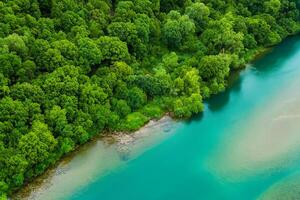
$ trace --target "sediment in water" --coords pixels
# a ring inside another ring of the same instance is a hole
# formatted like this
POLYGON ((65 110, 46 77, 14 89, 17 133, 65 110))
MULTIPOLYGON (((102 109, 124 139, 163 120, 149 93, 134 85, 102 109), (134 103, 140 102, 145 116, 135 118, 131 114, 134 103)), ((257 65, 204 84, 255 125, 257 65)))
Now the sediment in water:
POLYGON ((28 200, 40 199, 47 200, 61 198, 66 195, 90 182, 94 181, 94 178, 108 173, 116 168, 121 167, 129 160, 135 157, 147 149, 147 146, 150 146, 172 133, 175 128, 175 121, 168 116, 164 116, 159 120, 152 120, 139 130, 132 133, 125 133, 121 132, 109 134, 96 138, 82 146, 64 158, 55 166, 46 171, 47 172, 38 177, 33 181, 25 186, 15 194, 12 197, 12 199, 30 199, 28 200))

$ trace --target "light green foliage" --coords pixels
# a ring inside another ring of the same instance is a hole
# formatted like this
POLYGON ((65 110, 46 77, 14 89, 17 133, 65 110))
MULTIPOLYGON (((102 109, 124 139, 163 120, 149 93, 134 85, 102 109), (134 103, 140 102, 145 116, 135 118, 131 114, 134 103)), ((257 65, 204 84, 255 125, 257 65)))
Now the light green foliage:
MULTIPOLYGON (((274 38, 276 34, 277 33, 272 32, 271 27, 264 19, 260 18, 250 18, 252 19, 248 19, 247 24, 248 28, 248 32, 254 36, 258 44, 265 44, 270 45, 274 44, 274 38)), ((280 36, 279 39, 277 40, 280 40, 280 36)))
POLYGON ((128 115, 123 123, 123 124, 122 128, 126 128, 124 129, 128 131, 133 131, 138 129, 146 123, 149 119, 149 118, 143 115, 143 114, 139 112, 135 112, 128 115))
POLYGON ((276 16, 280 10, 281 6, 281 1, 279 0, 268 0, 270 1, 266 1, 264 4, 266 12, 267 12, 276 16))
POLYGON ((209 53, 213 54, 224 53, 239 53, 244 49, 243 42, 244 34, 239 32, 240 33, 236 33, 233 29, 233 22, 232 20, 233 16, 229 13, 221 19, 219 19, 215 21, 210 21, 208 28, 204 31, 202 35, 202 39, 204 44, 208 49, 209 53))
POLYGON ((82 63, 85 64, 91 65, 100 64, 101 62, 102 54, 101 56, 101 51, 95 43, 94 41, 88 38, 81 38, 78 42, 79 49, 79 53, 81 60, 82 63), (83 63, 87 61, 89 62, 87 63, 83 63))
POLYGON ((186 15, 181 16, 179 12, 175 11, 171 11, 167 16, 167 18, 163 26, 162 30, 164 39, 167 45, 172 48, 179 48, 185 41, 190 39, 193 35, 195 31, 195 25, 193 21, 186 15))
POLYGON ((203 3, 197 2, 187 7, 185 11, 186 15, 188 15, 190 19, 194 20, 194 22, 196 26, 196 31, 197 33, 201 33, 204 30, 208 23, 209 19, 210 12, 209 8, 203 3))
POLYGON ((135 27, 136 28, 138 37, 140 38, 142 42, 148 43, 149 41, 150 34, 151 28, 151 20, 148 16, 144 14, 140 14, 134 21, 135 27))
POLYGON ((199 79, 200 79, 198 70, 197 70, 193 68, 191 70, 187 71, 183 77, 184 87, 183 92, 188 95, 190 95, 194 93, 199 93, 200 91, 200 84, 199 79))
POLYGON ((130 43, 137 37, 137 33, 136 28, 134 24, 130 22, 112 22, 108 27, 108 33, 112 36, 118 37, 119 38, 123 41, 129 43, 130 43))
POLYGON ((14 52, 18 54, 23 57, 27 55, 28 49, 25 44, 23 39, 19 35, 14 33, 15 34, 12 34, 3 39, 3 40, 4 41, 0 42, 1 46, 3 45, 7 46, 10 52, 14 52))
POLYGON ((131 75, 133 75, 133 69, 128 65, 124 62, 115 62, 113 66, 113 70, 116 75, 116 76, 118 79, 119 80, 124 80, 129 79, 127 78, 131 75))
POLYGON ((129 57, 128 49, 126 43, 122 42, 119 38, 115 37, 102 36, 104 37, 100 37, 96 42, 98 44, 98 48, 101 49, 101 50, 103 57, 104 60, 113 61, 124 61, 128 59, 129 57))
POLYGON ((33 79, 36 73, 36 65, 33 61, 29 60, 27 60, 22 63, 22 67, 16 72, 16 74, 21 82, 27 81, 28 82, 33 79))
POLYGON ((229 75, 229 72, 230 58, 228 55, 224 54, 221 54, 217 55, 211 55, 203 57, 200 63, 199 64, 199 69, 201 77, 205 80, 211 80, 215 78, 219 80, 225 80, 223 79, 229 75))
POLYGON ((191 96, 187 97, 183 97, 176 99, 173 106, 174 106, 174 115, 177 117, 184 118, 188 118, 192 116, 194 114, 198 113, 202 111, 204 107, 203 105, 201 96, 198 94, 192 94, 191 96))
POLYGON ((149 104, 145 106, 142 110, 143 114, 150 118, 154 118, 159 119, 163 114, 163 112, 160 106, 161 105, 157 105, 154 103, 150 104, 149 104))
POLYGON ((10 78, 14 76, 15 76, 15 70, 21 69, 20 68, 22 64, 21 58, 16 55, 12 53, 3 53, 5 54, 0 54, 0 63, 1 67, 0 69, 0 73, 2 73, 5 77, 10 78))
POLYGON ((178 57, 176 53, 174 52, 172 52, 172 53, 164 55, 162 61, 165 69, 167 69, 169 71, 173 71, 179 66, 178 61, 179 58, 178 57))
POLYGON ((46 119, 48 123, 52 129, 53 134, 56 136, 63 133, 65 128, 66 127, 68 123, 67 122, 66 111, 58 106, 53 106, 53 107, 46 116, 46 119))
POLYGON ((121 1, 117 3, 115 11, 115 15, 114 20, 117 21, 129 21, 133 20, 136 16, 136 12, 134 10, 134 2, 130 1, 121 1))
POLYGON ((225 54, 221 54, 217 55, 212 55, 203 57, 199 65, 200 76, 202 77, 204 81, 209 83, 209 88, 211 89, 211 93, 214 94, 225 89, 225 78, 229 75, 230 69, 231 60, 230 56, 229 56, 225 54))
POLYGON ((299 10, 296 0, 135 0, 118 1, 97 0, 10 0, 0 2, 0 200, 5 199, 28 180, 40 174, 64 155, 103 131, 135 131, 153 118, 159 118, 166 112, 176 118, 188 118, 203 111, 203 99, 224 90, 227 85, 227 79, 231 71, 240 69, 258 49, 277 44, 290 34, 294 34, 300 30, 299 19, 299 10))
POLYGON ((51 153, 55 148, 57 144, 57 142, 45 124, 37 121, 33 123, 31 131, 20 138, 18 145, 18 151, 19 149, 21 155, 26 159, 29 165, 34 165, 41 162, 45 161, 51 154, 51 153))

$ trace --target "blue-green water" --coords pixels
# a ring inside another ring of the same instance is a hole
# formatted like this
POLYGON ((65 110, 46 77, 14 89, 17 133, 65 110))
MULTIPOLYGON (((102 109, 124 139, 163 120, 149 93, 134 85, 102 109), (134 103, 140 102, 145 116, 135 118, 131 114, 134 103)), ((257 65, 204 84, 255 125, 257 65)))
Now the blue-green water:
POLYGON ((260 59, 243 71, 228 90, 206 102, 204 114, 188 122, 182 123, 173 135, 116 170, 77 191, 67 198, 68 199, 139 200, 174 200, 227 199, 231 200, 238 199, 256 199, 275 183, 300 169, 299 154, 297 147, 300 135, 300 127, 297 122, 297 116, 294 112, 300 106, 297 102, 300 82, 300 37, 293 37, 284 42, 267 55, 260 59), (285 127, 286 121, 281 125, 276 122, 277 118, 288 116, 292 112, 291 119, 292 123, 285 127), (298 130, 299 134, 295 134, 298 130))
MULTIPOLYGON (((203 114, 187 122, 178 122, 178 128, 169 136, 160 140, 154 145, 133 158, 116 165, 104 175, 95 175, 82 186, 63 196, 55 197, 56 189, 51 190, 47 196, 52 195, 52 199, 64 199, 87 200, 97 199, 108 200, 212 200, 216 199, 231 200, 266 199, 281 187, 287 178, 292 176, 300 171, 300 59, 300 37, 296 36, 288 39, 265 56, 250 65, 237 76, 228 90, 221 94, 214 97, 205 103, 205 110, 203 114)), ((92 160, 79 162, 91 166, 99 162, 96 155, 92 160)), ((60 189, 68 188, 72 181, 65 183, 63 178, 60 182, 60 189)), ((76 173, 71 174, 75 183, 77 178, 76 173)), ((283 193, 294 192, 284 188, 283 193)), ((102 162, 109 162, 109 156, 102 162)))

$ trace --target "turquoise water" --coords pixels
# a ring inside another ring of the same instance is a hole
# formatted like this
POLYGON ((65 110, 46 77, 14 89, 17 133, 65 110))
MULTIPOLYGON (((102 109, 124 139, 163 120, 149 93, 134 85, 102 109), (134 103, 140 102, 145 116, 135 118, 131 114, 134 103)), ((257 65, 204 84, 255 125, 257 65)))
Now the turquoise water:
POLYGON ((247 67, 234 82, 230 89, 206 102, 204 113, 190 121, 181 123, 173 135, 119 168, 80 189, 66 199, 94 199, 117 200, 121 199, 132 200, 153 200, 168 199, 173 200, 228 199, 255 199, 259 197, 275 183, 300 170, 299 151, 300 126, 297 122, 298 115, 294 111, 299 109, 298 98, 300 66, 300 37, 292 37, 274 49, 264 57, 247 67), (281 118, 288 119, 289 127, 284 127, 285 123, 276 122, 281 118))
MULTIPOLYGON (((102 154, 98 158, 96 152, 86 161, 87 155, 77 160, 75 165, 95 166, 94 163, 105 162, 110 163, 109 155, 113 155, 113 159, 121 163, 114 165, 104 174, 93 173, 92 177, 81 186, 62 196, 54 196, 72 184, 72 178, 76 182, 87 174, 89 169, 96 171, 93 167, 73 170, 67 183, 62 177, 49 192, 44 191, 44 195, 51 199, 63 199, 90 200, 94 199, 113 200, 210 200, 218 199, 229 200, 273 199, 272 194, 278 197, 282 194, 282 199, 295 199, 295 195, 300 198, 299 190, 286 185, 299 178, 289 178, 294 176, 299 177, 300 165, 300 81, 300 37, 296 36, 288 39, 265 56, 249 66, 236 77, 228 90, 221 94, 214 97, 205 103, 205 109, 204 113, 187 122, 178 122, 176 130, 170 135, 159 140, 153 145, 137 155, 126 161, 119 161, 114 154, 102 154), (284 198, 285 193, 289 194, 289 197, 284 198), (85 174, 76 176, 80 172, 85 174), (57 184, 59 189, 54 189, 57 184)), ((39 196, 35 199, 46 199, 39 196)))

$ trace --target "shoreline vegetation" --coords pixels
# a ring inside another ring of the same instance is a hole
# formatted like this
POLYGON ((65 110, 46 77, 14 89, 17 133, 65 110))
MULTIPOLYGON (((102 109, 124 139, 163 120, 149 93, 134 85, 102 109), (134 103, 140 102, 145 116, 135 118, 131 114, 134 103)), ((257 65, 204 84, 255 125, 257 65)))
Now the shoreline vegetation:
MULTIPOLYGON (((130 149, 130 145, 140 138, 151 137, 151 131, 148 129, 154 126, 160 126, 160 124, 165 124, 176 119, 169 114, 171 113, 164 113, 161 118, 155 119, 151 119, 142 126, 137 130, 132 132, 112 132, 106 131, 98 134, 86 143, 83 145, 79 145, 71 152, 63 157, 52 166, 39 176, 34 178, 34 179, 27 182, 23 187, 16 191, 15 195, 11 196, 15 199, 14 197, 24 199, 34 192, 34 191, 38 190, 40 185, 44 185, 45 184, 43 180, 49 179, 54 174, 56 169, 58 168, 60 164, 65 162, 67 163, 74 158, 77 154, 83 150, 86 150, 91 143, 95 143, 96 141, 100 140, 107 144, 117 144, 117 149, 120 154, 126 154, 129 149, 130 149), (146 129, 146 131, 143 130, 146 129)), ((272 46, 274 47, 262 48, 254 52, 250 57, 250 63, 254 62, 262 57, 271 51, 276 45, 272 46)), ((236 72, 232 72, 228 78, 235 75, 233 74, 236 72)), ((237 72, 244 70, 244 68, 240 68, 237 72)), ((168 132, 169 130, 168 128, 163 132, 168 132)), ((289 35, 291 37, 294 35, 289 35)))
MULTIPOLYGON (((170 113, 164 113, 160 118, 156 118, 150 119, 144 123, 141 127, 134 131, 130 132, 114 132, 104 131, 98 134, 97 134, 84 144, 82 145, 77 145, 74 150, 65 155, 58 160, 55 164, 51 166, 42 174, 38 176, 31 180, 28 180, 23 186, 16 190, 14 195, 12 195, 13 199, 15 197, 20 198, 24 198, 31 194, 34 190, 38 189, 40 185, 44 184, 42 180, 48 179, 54 172, 57 167, 63 162, 67 162, 76 156, 77 153, 86 148, 89 144, 93 143, 98 140, 100 140, 108 144, 118 144, 118 150, 125 153, 128 149, 130 144, 134 142, 139 137, 137 134, 143 133, 143 129, 147 128, 149 125, 152 126, 158 125, 162 122, 164 123, 166 119, 170 119, 174 120, 175 118, 170 115, 170 113), (34 184, 33 189, 30 185, 34 184)), ((270 51, 274 47, 269 47, 267 48, 262 48, 258 50, 253 52, 251 56, 249 56, 249 60, 252 62, 262 57, 270 51)), ((237 71, 232 72, 229 76, 233 75, 235 72, 239 72, 245 69, 240 67, 237 71)), ((177 120, 182 120, 181 118, 177 120)))
MULTIPOLYGON (((121 133, 123 132, 101 134, 93 138, 89 141, 83 145, 79 145, 75 150, 66 155, 62 158, 54 165, 49 168, 41 175, 37 177, 31 181, 27 183, 21 188, 13 195, 10 197, 13 199, 35 199, 35 197, 41 193, 54 183, 49 182, 55 177, 60 176, 66 174, 70 170, 68 164, 79 154, 84 153, 95 146, 99 142, 103 142, 107 148, 111 147, 116 150, 121 159, 126 160, 132 157, 133 146, 145 145, 147 148, 148 144, 143 144, 149 137, 153 137, 153 130, 160 130, 166 135, 172 134, 172 132, 174 129, 174 123, 177 123, 170 116, 166 115, 158 120, 151 120, 140 129, 131 133, 121 133)), ((150 146, 152 143, 150 139, 150 141, 150 146)))
POLYGON ((198 0, 154 0, 109 1, 111 0, 65 1, 13 0, 0 3, 0 140, 0 200, 5 199, 23 185, 41 174, 75 149, 100 134, 118 132, 132 132, 139 129, 152 119, 159 119, 167 113, 173 118, 187 119, 203 111, 203 100, 221 92, 228 86, 228 78, 233 72, 241 69, 254 58, 257 53, 279 43, 290 35, 296 34, 300 30, 299 17, 299 9, 295 0, 258 0, 246 1, 198 0))

